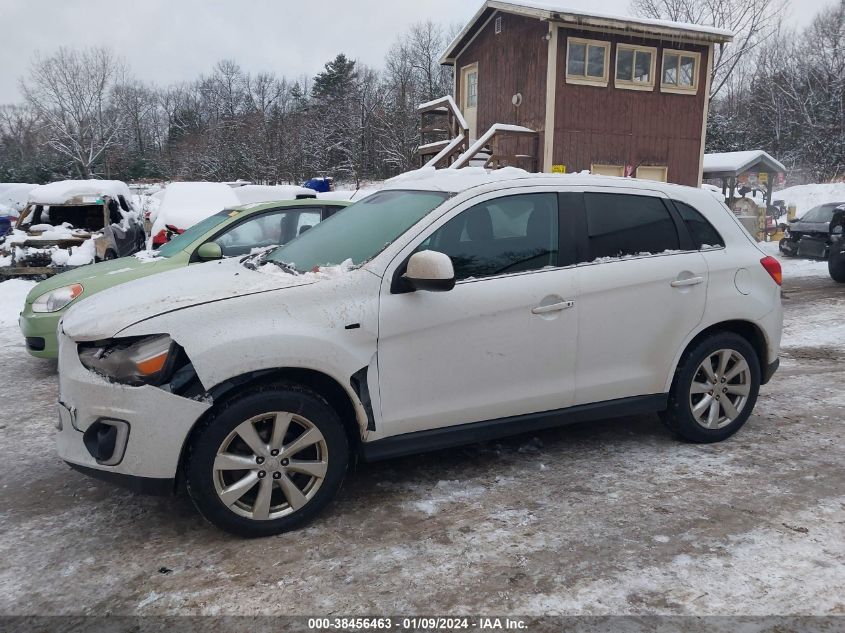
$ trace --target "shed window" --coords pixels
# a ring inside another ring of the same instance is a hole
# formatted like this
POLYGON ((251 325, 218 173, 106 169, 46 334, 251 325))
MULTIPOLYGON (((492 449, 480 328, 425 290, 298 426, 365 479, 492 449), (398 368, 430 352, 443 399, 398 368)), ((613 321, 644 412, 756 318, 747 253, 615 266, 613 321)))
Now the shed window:
POLYGON ((661 90, 665 92, 677 92, 696 93, 698 86, 698 67, 700 60, 700 54, 666 49, 663 54, 661 90))
POLYGON ((666 182, 668 169, 666 166, 639 166, 636 173, 638 179, 642 179, 662 182, 666 182))
POLYGON ((624 176, 624 167, 620 165, 598 164, 591 164, 591 173, 595 175, 622 177, 624 176))
POLYGON ((466 77, 467 89, 467 107, 477 107, 478 97, 478 73, 476 69, 471 72, 467 73, 466 77))
POLYGON ((575 38, 568 38, 566 79, 568 83, 582 83, 607 85, 608 73, 609 43, 593 40, 587 40, 575 38))
POLYGON ((628 89, 651 90, 654 86, 656 50, 654 48, 620 44, 617 48, 615 82, 616 87, 628 89))

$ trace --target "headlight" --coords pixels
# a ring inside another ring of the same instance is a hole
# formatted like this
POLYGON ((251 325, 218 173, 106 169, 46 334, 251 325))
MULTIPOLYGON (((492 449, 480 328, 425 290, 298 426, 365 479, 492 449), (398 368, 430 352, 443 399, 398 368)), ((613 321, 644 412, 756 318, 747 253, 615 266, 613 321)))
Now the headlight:
POLYGON ((48 292, 42 295, 35 300, 32 305, 33 312, 40 313, 49 313, 58 311, 64 308, 82 294, 84 287, 80 284, 72 284, 48 292))
POLYGON ((169 335, 156 335, 137 339, 114 339, 103 344, 99 343, 88 345, 82 343, 79 347, 79 357, 82 364, 88 369, 117 382, 138 386, 147 384, 158 385, 171 373, 176 354, 176 347, 169 335))

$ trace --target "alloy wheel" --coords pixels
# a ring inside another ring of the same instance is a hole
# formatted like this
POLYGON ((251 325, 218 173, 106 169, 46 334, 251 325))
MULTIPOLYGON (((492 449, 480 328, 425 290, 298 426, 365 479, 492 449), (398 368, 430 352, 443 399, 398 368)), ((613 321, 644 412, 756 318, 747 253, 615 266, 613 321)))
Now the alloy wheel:
POLYGON ((256 520, 271 520, 292 514, 307 504, 317 493, 325 479, 328 466, 328 450, 326 440, 317 426, 303 416, 287 412, 272 412, 252 417, 238 425, 223 441, 217 451, 213 466, 214 487, 221 502, 237 515, 256 520))
POLYGON ((751 370, 744 356, 735 350, 722 349, 708 355, 702 362, 695 373, 690 387, 689 402, 693 417, 698 424, 707 429, 720 429, 730 424, 739 417, 748 399, 751 388, 751 370))

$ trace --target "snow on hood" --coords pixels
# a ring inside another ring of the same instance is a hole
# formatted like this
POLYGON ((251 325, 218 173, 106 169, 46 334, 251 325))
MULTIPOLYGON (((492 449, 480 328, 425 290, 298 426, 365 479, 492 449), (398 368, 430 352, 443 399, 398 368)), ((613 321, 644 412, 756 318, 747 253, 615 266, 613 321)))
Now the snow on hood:
POLYGON ((127 185, 123 181, 105 180, 65 180, 37 186, 29 194, 29 203, 48 205, 59 205, 67 203, 70 199, 81 196, 96 198, 107 196, 115 199, 121 194, 127 202, 132 198, 127 185))
POLYGON ((193 265, 145 277, 124 283, 100 292, 71 308, 62 320, 62 327, 67 335, 77 340, 98 340, 112 337, 134 324, 159 315, 201 304, 314 283, 337 276, 335 272, 323 275, 316 273, 297 275, 286 273, 274 265, 276 275, 249 269, 242 265, 239 258, 193 265))

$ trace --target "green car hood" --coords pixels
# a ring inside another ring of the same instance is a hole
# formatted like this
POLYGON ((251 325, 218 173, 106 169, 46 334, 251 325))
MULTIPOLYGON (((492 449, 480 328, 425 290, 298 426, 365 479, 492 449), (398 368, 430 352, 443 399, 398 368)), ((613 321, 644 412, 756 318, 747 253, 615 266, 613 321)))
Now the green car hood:
POLYGON ((76 283, 83 285, 83 298, 119 284, 187 265, 188 258, 186 253, 179 253, 171 258, 158 257, 145 259, 134 256, 125 257, 79 267, 54 276, 39 283, 31 290, 26 299, 26 303, 31 305, 36 298, 52 290, 76 283))

